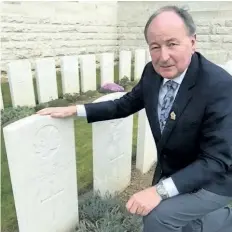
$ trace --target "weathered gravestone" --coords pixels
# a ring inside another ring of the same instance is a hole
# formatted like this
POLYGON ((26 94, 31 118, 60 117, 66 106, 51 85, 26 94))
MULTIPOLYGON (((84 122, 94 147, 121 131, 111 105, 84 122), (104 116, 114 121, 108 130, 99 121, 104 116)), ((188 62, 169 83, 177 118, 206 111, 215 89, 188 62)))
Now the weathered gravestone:
POLYGON ((7 64, 7 71, 8 77, 11 96, 13 106, 15 107, 20 106, 35 106, 35 98, 33 85, 33 81, 31 69, 31 65, 29 61, 30 60, 16 60, 18 61, 13 61, 7 64))
MULTIPOLYGON (((92 127, 93 139, 93 164, 94 186, 94 191, 99 191, 102 196, 103 196, 107 193, 113 194, 117 192, 123 191, 130 183, 131 177, 131 169, 132 147, 133 119, 132 115, 126 118, 117 119, 93 123, 92 127)), ((120 92, 116 93, 112 93, 99 98, 93 102, 98 102, 117 99, 124 95, 125 93, 120 92)))
POLYGON ((101 77, 101 81, 100 85, 103 86, 105 84, 110 83, 114 83, 114 53, 102 53, 100 56, 100 67, 101 77))
POLYGON ((136 168, 140 170, 143 174, 144 173, 148 172, 155 162, 157 162, 157 153, 156 146, 151 130, 147 117, 145 110, 144 109, 139 112, 138 121, 137 145, 136 160, 136 168))
POLYGON ((145 49, 136 49, 135 52, 135 59, 134 66, 135 64, 134 71, 134 79, 136 80, 140 80, 142 74, 146 64, 146 53, 145 49))
POLYGON ((228 61, 225 65, 225 69, 228 71, 226 72, 229 72, 231 76, 232 74, 232 60, 228 61))
POLYGON ((42 103, 57 99, 58 99, 58 92, 56 75, 56 71, 55 62, 54 58, 48 57, 50 58, 40 58, 36 59, 35 65, 36 73, 36 82, 37 86, 38 98, 39 103, 42 103))
POLYGON ((127 77, 130 81, 131 79, 131 62, 132 56, 131 51, 120 51, 119 58, 119 80, 120 80, 125 77, 127 77))
POLYGON ((63 94, 71 94, 80 93, 79 75, 78 60, 78 56, 63 56, 65 57, 61 57, 61 64, 62 82, 62 86, 63 94))
POLYGON ((49 116, 44 116, 34 115, 20 120, 9 125, 4 128, 4 134, 10 174, 12 185, 17 216, 19 228, 20 232, 66 232, 75 227, 78 221, 78 205, 77 186, 76 171, 75 148, 73 119, 53 119, 49 116))
POLYGON ((4 109, 4 105, 3 101, 1 87, 0 89, 0 110, 4 109))
POLYGON ((82 92, 86 92, 90 90, 94 91, 97 87, 96 80, 96 56, 93 54, 89 54, 87 55, 83 55, 79 56, 80 58, 80 63, 81 81, 81 90, 82 92))

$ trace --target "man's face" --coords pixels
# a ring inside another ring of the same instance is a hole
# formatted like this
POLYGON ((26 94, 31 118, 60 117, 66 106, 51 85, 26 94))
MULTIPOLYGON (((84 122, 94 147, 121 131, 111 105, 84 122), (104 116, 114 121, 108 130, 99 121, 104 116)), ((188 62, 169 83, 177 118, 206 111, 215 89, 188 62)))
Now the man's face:
POLYGON ((189 36, 187 29, 182 19, 175 13, 170 11, 171 12, 163 12, 153 19, 147 30, 147 41, 148 43, 153 66, 157 73, 158 73, 163 77, 168 79, 172 79, 178 76, 187 68, 191 61, 191 57, 195 50, 195 46, 196 40, 195 36, 189 36))

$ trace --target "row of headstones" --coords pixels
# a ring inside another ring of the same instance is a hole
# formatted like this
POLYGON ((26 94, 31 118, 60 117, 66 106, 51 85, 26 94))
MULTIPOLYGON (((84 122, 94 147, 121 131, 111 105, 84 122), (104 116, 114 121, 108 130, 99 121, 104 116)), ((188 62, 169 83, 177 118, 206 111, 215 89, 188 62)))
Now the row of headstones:
MULTIPOLYGON (((22 119, 7 126, 3 129, 10 173, 19 227, 21 232, 27 232, 32 231, 37 232, 62 231, 66 231, 76 226, 78 222, 78 188, 76 174, 76 165, 74 129, 73 119, 53 119, 48 116, 42 116, 35 115, 22 119)), ((126 118, 93 123, 93 175, 94 191, 99 191, 103 197, 107 192, 113 194, 122 191, 130 184, 131 174, 132 139, 133 127, 133 115, 126 118)), ((146 173, 157 160, 156 148, 145 112, 144 110, 139 112, 136 160, 136 166, 142 173, 146 173)), ((117 99, 125 93, 116 93, 105 95, 94 102, 117 99)), ((227 65, 232 63, 228 61, 227 65)), ((227 68, 230 73, 231 69, 227 68)))
POLYGON ((230 73, 231 76, 232 74, 232 60, 228 60, 230 61, 226 62, 226 64, 222 65, 223 64, 219 64, 219 66, 226 70, 229 74, 230 73))
MULTIPOLYGON (((68 231, 78 223, 78 187, 76 175, 76 159, 74 129, 74 122, 73 118, 65 119, 54 119, 49 116, 32 115, 32 116, 22 119, 7 126, 3 129, 6 147, 9 168, 17 216, 20 232, 32 232, 68 231)), ((114 194, 122 191, 130 184, 131 178, 132 141, 133 129, 133 115, 126 118, 92 123, 93 143, 93 191, 99 191, 102 197, 107 193, 114 194)), ((143 110, 139 112, 136 163, 136 168, 143 173, 147 173, 157 159, 156 148, 148 122, 145 111, 143 110)), ((99 98, 95 102, 117 99, 126 93, 112 93, 99 98)))
MULTIPOLYGON (((61 66, 62 88, 63 94, 73 94, 97 89, 96 66, 96 54, 88 54, 90 55, 68 56, 61 57, 61 66), (80 64, 81 85, 79 81, 79 62, 80 64)), ((7 71, 10 88, 10 92, 13 106, 36 106, 31 67, 29 60, 18 60, 8 63, 7 67, 7 71)), ((53 58, 42 58, 35 61, 36 81, 37 85, 38 99, 39 103, 47 102, 58 98, 58 94, 56 74, 55 61, 53 58)), ((101 86, 107 83, 114 83, 114 59, 115 61, 114 53, 101 53, 100 58, 101 86)), ((145 65, 150 59, 150 55, 148 51, 144 49, 136 49, 134 56, 134 78, 139 79, 140 78, 145 65)), ((119 80, 126 76, 131 80, 132 51, 120 51, 119 58, 119 80)), ((2 101, 2 95, 0 95, 1 109, 5 106, 2 101)))

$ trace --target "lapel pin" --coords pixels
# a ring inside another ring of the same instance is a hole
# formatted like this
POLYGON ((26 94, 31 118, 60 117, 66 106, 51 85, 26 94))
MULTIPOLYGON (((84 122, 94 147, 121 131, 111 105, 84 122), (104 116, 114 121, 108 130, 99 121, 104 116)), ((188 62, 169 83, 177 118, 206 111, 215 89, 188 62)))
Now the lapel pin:
POLYGON ((176 114, 172 111, 170 115, 170 116, 172 120, 176 120, 176 114))

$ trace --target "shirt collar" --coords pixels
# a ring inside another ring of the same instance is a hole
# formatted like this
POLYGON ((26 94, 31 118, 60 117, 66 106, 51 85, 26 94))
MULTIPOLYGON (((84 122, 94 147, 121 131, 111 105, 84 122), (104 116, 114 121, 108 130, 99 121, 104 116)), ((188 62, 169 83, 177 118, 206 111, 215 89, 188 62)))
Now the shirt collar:
MULTIPOLYGON (((179 84, 180 86, 182 82, 186 73, 187 69, 181 74, 181 75, 173 79, 172 80, 179 84)), ((168 81, 171 79, 163 78, 163 84, 161 85, 163 85, 168 81)))

